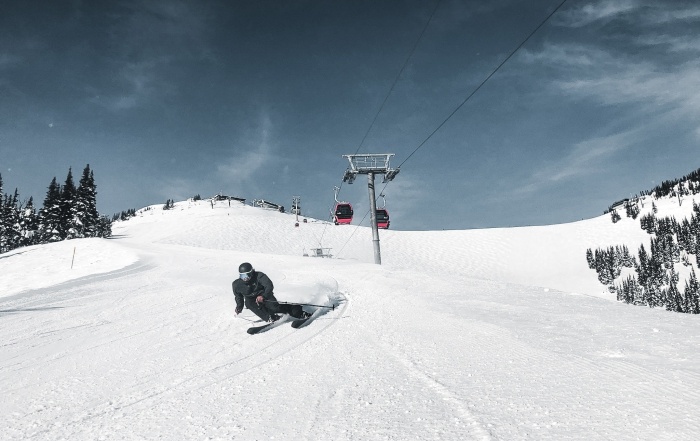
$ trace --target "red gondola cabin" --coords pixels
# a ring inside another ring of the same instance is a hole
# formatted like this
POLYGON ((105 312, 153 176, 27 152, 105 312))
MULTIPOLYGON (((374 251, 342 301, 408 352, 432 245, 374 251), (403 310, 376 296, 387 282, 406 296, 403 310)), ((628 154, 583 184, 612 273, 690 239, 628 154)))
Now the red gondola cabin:
POLYGON ((343 224, 349 224, 352 222, 353 214, 353 210, 351 204, 343 202, 339 202, 335 206, 333 218, 336 225, 343 224))
POLYGON ((385 209, 377 209, 376 211, 376 215, 377 227, 381 229, 388 229, 390 224, 390 221, 388 211, 385 209))

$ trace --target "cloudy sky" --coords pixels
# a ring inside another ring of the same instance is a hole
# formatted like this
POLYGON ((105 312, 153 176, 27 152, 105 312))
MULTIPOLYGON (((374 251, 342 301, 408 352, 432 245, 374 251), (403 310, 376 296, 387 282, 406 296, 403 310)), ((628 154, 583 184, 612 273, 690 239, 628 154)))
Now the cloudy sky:
POLYGON ((300 195, 303 213, 324 219, 334 202, 333 186, 341 186, 340 198, 354 204, 358 221, 368 209, 368 192, 364 175, 351 185, 341 183, 347 164, 344 153, 394 153, 390 164, 402 171, 384 190, 394 229, 458 229, 562 223, 599 215, 615 201, 700 168, 700 4, 694 1, 611 0, 593 1, 569 0, 494 74, 495 69, 561 4, 561 0, 436 1, 318 0, 296 1, 26 1, 4 2, 0 16, 0 170, 7 194, 17 187, 23 200, 32 195, 39 206, 54 175, 61 184, 71 166, 77 180, 86 164, 91 164, 98 188, 98 209, 104 214, 218 192, 290 206, 293 195, 300 195))

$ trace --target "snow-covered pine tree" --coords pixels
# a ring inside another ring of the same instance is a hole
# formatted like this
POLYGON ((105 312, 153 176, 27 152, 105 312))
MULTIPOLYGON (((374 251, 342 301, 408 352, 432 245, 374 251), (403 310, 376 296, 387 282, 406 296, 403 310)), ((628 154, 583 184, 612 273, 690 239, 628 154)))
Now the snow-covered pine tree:
POLYGON ((77 190, 74 183, 72 173, 72 169, 70 167, 64 184, 61 188, 59 205, 60 207, 60 221, 59 230, 61 239, 69 239, 77 237, 79 225, 79 220, 76 214, 76 204, 77 190))
POLYGON ((101 216, 98 221, 96 233, 97 237, 106 238, 112 236, 112 221, 106 216, 101 216))
POLYGON ((640 224, 641 228, 649 234, 653 234, 656 230, 656 226, 657 222, 655 217, 653 213, 648 213, 650 214, 645 215, 640 218, 640 224))
POLYGON ((84 169, 76 192, 75 209, 75 214, 77 219, 76 228, 78 231, 77 237, 96 237, 98 233, 100 218, 96 205, 96 187, 94 181, 94 177, 88 163, 84 169))
MULTIPOLYGON (((662 292, 663 280, 666 274, 662 265, 653 254, 649 255, 642 244, 639 249, 637 271, 639 284, 642 288, 642 292, 641 303, 651 307, 657 307, 663 305, 662 296, 662 292)), ((654 238, 652 238, 652 250, 656 247, 654 238)))
POLYGON ((620 219, 621 221, 621 217, 617 211, 618 210, 612 210, 611 213, 611 219, 613 223, 617 223, 620 219))
POLYGON ((50 184, 39 215, 39 237, 40 243, 54 242, 62 239, 60 230, 61 216, 61 196, 60 187, 54 177, 50 184))
POLYGON ((20 211, 21 239, 20 246, 28 246, 36 243, 39 220, 33 203, 33 199, 31 196, 26 204, 20 211))
POLYGON ((678 274, 672 268, 670 271, 669 284, 669 288, 665 290, 663 295, 665 303, 666 309, 673 312, 686 312, 685 301, 677 288, 678 278, 678 274))
POLYGON ((678 224, 678 228, 676 233, 678 244, 679 250, 688 252, 693 249, 692 244, 691 225, 689 219, 684 219, 678 224))
POLYGON ((16 188, 13 196, 4 195, 4 201, 2 205, 3 216, 5 227, 5 252, 19 247, 21 235, 19 220, 19 209, 18 205, 19 201, 19 194, 16 188))
POLYGON ((695 314, 700 314, 700 283, 699 283, 694 269, 692 268, 690 276, 686 281, 684 293, 684 296, 688 305, 688 313, 695 314))
POLYGON ((627 277, 627 279, 622 281, 622 286, 617 288, 617 301, 623 301, 630 304, 638 304, 641 298, 641 294, 642 290, 634 276, 631 275, 627 277))
POLYGON ((587 258, 589 263, 589 267, 596 270, 598 276, 598 280, 609 288, 612 293, 616 290, 614 283, 615 279, 620 276, 621 270, 621 265, 620 254, 615 247, 610 247, 607 249, 596 249, 595 253, 587 253, 587 258))
POLYGON ((623 245, 624 246, 619 246, 615 247, 618 258, 619 264, 624 267, 629 268, 634 268, 636 263, 634 256, 631 255, 627 246, 623 245))
POLYGON ((672 269, 674 264, 680 262, 680 249, 674 239, 674 230, 673 223, 669 218, 659 220, 659 225, 656 240, 652 239, 651 243, 656 246, 652 246, 652 255, 662 263, 666 269, 672 269))
POLYGON ((591 248, 586 249, 586 258, 588 265, 590 269, 596 269, 594 256, 591 248))

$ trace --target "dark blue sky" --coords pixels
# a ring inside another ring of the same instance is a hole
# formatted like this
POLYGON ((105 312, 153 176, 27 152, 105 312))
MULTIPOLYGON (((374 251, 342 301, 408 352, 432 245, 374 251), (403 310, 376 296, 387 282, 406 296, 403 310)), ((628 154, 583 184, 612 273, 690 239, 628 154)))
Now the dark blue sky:
MULTIPOLYGON (((341 155, 355 153, 393 153, 392 166, 402 165, 400 175, 384 189, 393 229, 459 229, 561 223, 597 216, 615 201, 697 169, 700 132, 700 5, 693 1, 569 1, 463 106, 433 136, 429 136, 562 1, 440 1, 427 29, 415 45, 436 4, 428 1, 22 1, 4 5, 0 14, 0 169, 7 193, 17 187, 22 198, 32 196, 40 206, 52 177, 63 183, 70 166, 77 177, 89 162, 98 185, 98 209, 104 214, 218 192, 290 206, 293 195, 300 195, 304 214, 325 219, 348 163, 341 155)), ((368 208, 366 178, 342 186, 340 197, 354 204, 358 221, 368 208)))

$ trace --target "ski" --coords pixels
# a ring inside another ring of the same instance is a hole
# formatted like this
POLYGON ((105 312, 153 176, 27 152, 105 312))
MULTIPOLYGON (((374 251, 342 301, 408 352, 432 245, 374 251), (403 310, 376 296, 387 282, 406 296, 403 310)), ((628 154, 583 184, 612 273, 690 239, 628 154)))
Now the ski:
POLYGON ((304 326, 310 319, 311 318, 307 318, 303 319, 297 319, 293 321, 292 322, 291 324, 292 328, 299 328, 304 326))
POLYGON ((321 313, 321 309, 317 309, 313 314, 306 318, 298 319, 293 320, 291 324, 292 328, 299 328, 303 327, 307 325, 317 317, 321 313))
POLYGON ((261 332, 263 332, 271 327, 275 323, 270 323, 265 325, 259 326, 251 327, 247 329, 247 333, 252 335, 257 334, 261 332))
POLYGON ((274 322, 265 324, 265 325, 251 327, 247 329, 247 333, 253 335, 267 331, 282 324, 288 320, 289 316, 284 316, 274 322))

